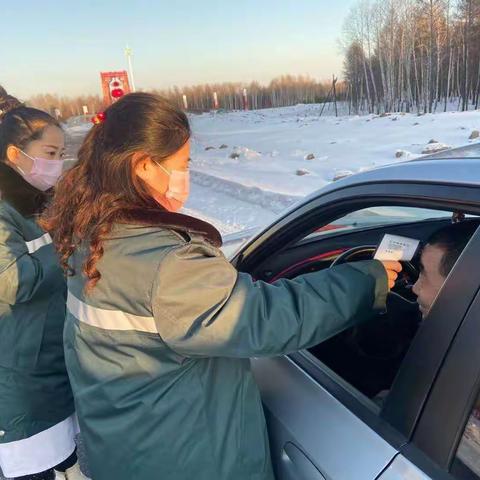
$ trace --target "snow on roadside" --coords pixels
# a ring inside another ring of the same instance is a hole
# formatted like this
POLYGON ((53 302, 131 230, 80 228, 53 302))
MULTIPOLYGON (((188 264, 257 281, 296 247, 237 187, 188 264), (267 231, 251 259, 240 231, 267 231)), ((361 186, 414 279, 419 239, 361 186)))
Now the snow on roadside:
MULTIPOLYGON (((343 176, 392 163, 414 159, 427 152, 479 142, 479 138, 472 133, 480 128, 480 111, 452 112, 422 115, 412 114, 399 114, 356 116, 320 116, 322 105, 299 105, 292 107, 252 111, 214 112, 191 116, 193 135, 191 161, 192 181, 192 193, 186 211, 213 222, 224 234, 255 226, 265 225, 286 208, 306 195, 343 176)), ((92 125, 75 122, 66 129, 73 142, 78 143, 92 125)))
POLYGON ((208 113, 192 117, 194 136, 191 169, 265 191, 298 196, 306 195, 348 172, 356 172, 399 161, 411 160, 422 154, 478 141, 468 139, 472 132, 480 127, 480 112, 452 112, 422 115, 412 114, 402 114, 334 117, 330 116, 319 116, 322 105, 298 105, 294 107, 245 112, 208 113))

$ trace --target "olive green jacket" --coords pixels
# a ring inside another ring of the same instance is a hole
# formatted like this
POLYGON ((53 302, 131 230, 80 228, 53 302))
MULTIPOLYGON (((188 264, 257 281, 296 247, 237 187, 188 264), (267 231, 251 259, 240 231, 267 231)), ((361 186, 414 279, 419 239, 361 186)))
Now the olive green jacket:
POLYGON ((43 206, 43 194, 29 185, 17 174, 4 164, 0 164, 0 391, 0 443, 22 440, 49 428, 70 416, 74 410, 73 398, 64 361, 63 342, 63 330, 65 319, 66 293, 66 283, 50 238, 35 222, 35 212, 43 206))
MULTIPOLYGON (((314 345, 356 323, 366 320, 378 309, 384 309, 387 288, 386 273, 380 262, 365 262, 268 284, 236 271, 218 249, 218 237, 207 224, 182 215, 154 212, 150 215, 131 215, 128 224, 117 224, 104 244, 104 255, 97 265, 102 278, 90 293, 85 294, 85 279, 80 273, 69 278, 65 338, 66 358, 93 480, 273 480, 266 427, 260 395, 251 373, 249 357, 281 355, 314 345)), ((88 251, 86 245, 72 256, 71 267, 79 273, 88 251)))

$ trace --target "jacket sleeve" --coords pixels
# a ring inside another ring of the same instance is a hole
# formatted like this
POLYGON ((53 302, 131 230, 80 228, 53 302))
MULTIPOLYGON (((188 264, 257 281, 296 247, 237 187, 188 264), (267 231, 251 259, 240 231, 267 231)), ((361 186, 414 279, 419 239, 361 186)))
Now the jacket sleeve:
POLYGON ((35 293, 42 284, 45 277, 45 272, 39 260, 29 254, 25 240, 19 227, 11 216, 4 209, 0 209, 0 303, 3 303, 12 305, 30 300, 35 293))
POLYGON ((369 319, 379 310, 384 310, 388 291, 386 270, 379 261, 359 262, 300 276, 293 280, 284 279, 271 284, 260 281, 253 282, 251 275, 236 272, 220 251, 205 245, 191 243, 168 252, 160 263, 152 298, 152 305, 158 331, 164 342, 177 353, 187 356, 214 356, 233 357, 272 356, 287 353, 315 345, 351 326, 369 319))

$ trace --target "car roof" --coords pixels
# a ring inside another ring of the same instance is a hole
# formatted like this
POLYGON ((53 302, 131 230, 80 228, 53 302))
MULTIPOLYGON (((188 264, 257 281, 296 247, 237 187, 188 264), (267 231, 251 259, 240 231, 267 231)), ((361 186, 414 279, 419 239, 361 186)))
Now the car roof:
POLYGON ((401 162, 361 172, 344 178, 330 184, 313 194, 315 196, 350 186, 369 183, 400 182, 433 184, 456 185, 480 187, 480 158, 428 158, 425 157, 407 162, 401 162))
POLYGON ((480 142, 445 150, 420 157, 416 159, 404 162, 398 162, 379 167, 356 174, 330 185, 334 190, 340 186, 345 186, 367 182, 388 181, 398 182, 400 181, 466 185, 480 186, 480 142))
POLYGON ((454 158, 458 159, 465 158, 480 158, 480 143, 478 142, 466 145, 441 151, 421 157, 423 159, 449 159, 454 158))

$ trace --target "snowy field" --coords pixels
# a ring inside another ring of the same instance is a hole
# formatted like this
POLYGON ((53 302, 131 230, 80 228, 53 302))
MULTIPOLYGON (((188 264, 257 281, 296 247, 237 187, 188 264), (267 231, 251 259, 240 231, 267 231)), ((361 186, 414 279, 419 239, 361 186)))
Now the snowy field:
MULTIPOLYGON (((334 117, 330 114, 320 117, 321 105, 300 105, 293 107, 243 112, 211 113, 191 116, 194 135, 191 166, 192 174, 192 193, 184 212, 212 221, 223 233, 230 233, 253 227, 260 227, 271 221, 283 210, 297 200, 347 173, 353 173, 387 164, 416 158, 426 152, 478 142, 480 138, 470 139, 473 131, 480 130, 480 111, 439 113, 426 115, 402 114, 334 117)), ((76 141, 80 140, 90 125, 71 126, 68 131, 76 141)))
MULTIPOLYGON (((287 108, 246 112, 208 113, 191 117, 194 135, 191 166, 192 174, 192 193, 184 212, 213 222, 225 234, 262 226, 274 219, 280 212, 296 201, 346 173, 353 173, 387 164, 416 158, 422 154, 449 146, 456 147, 480 142, 480 138, 470 139, 475 130, 480 137, 480 112, 456 112, 417 116, 416 114, 395 114, 381 117, 377 116, 347 117, 319 116, 321 105, 300 105, 287 108)), ((91 125, 78 119, 67 127, 70 160, 74 160, 79 145, 91 125)), ((86 469, 83 444, 79 442, 79 455, 81 463, 86 469)), ((469 443, 463 453, 469 455, 469 443)))

